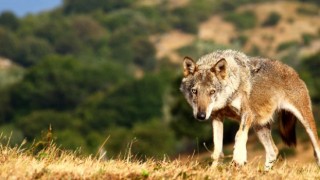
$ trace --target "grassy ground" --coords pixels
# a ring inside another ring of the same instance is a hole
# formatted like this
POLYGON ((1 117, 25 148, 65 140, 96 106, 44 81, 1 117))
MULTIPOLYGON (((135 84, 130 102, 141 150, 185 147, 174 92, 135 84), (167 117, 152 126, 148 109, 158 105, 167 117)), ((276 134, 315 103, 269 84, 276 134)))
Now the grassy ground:
POLYGON ((76 155, 78 153, 72 152, 62 151, 54 146, 52 146, 35 154, 29 150, 22 147, 11 148, 3 145, 0 149, 0 179, 258 179, 320 179, 320 170, 315 163, 305 164, 289 163, 289 161, 283 160, 277 162, 273 170, 266 172, 263 169, 263 158, 261 157, 252 160, 246 166, 239 168, 233 167, 227 162, 217 167, 211 167, 209 159, 202 159, 194 157, 186 158, 183 160, 170 160, 166 159, 159 161, 154 160, 140 161, 128 157, 124 159, 108 160, 103 160, 93 156, 83 157, 76 155))

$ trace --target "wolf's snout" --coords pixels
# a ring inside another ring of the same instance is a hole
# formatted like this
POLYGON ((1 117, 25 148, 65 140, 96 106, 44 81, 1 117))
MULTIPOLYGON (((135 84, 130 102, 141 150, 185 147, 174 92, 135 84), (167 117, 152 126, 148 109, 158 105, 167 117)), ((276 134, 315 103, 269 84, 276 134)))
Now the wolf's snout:
POLYGON ((201 120, 205 120, 206 116, 206 113, 204 112, 198 112, 197 115, 197 119, 201 120))

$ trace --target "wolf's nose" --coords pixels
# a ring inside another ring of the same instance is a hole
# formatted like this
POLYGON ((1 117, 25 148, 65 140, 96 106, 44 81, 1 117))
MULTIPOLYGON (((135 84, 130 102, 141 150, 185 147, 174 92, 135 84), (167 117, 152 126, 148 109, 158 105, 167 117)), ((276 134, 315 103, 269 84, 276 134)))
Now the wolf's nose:
POLYGON ((202 112, 198 112, 197 115, 197 119, 202 120, 204 120, 206 117, 206 113, 202 112))

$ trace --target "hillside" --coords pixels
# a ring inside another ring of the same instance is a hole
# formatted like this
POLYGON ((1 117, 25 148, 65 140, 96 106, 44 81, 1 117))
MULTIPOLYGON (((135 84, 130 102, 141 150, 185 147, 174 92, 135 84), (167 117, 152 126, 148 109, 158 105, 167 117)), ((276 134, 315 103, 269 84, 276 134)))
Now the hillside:
POLYGON ((162 35, 154 36, 151 38, 157 49, 157 57, 160 58, 167 56, 174 62, 180 62, 183 57, 176 52, 178 49, 191 44, 198 40, 210 41, 214 43, 241 50, 251 54, 254 48, 258 49, 260 56, 265 56, 280 59, 288 54, 285 52, 277 50, 281 45, 290 43, 299 45, 298 56, 303 57, 308 56, 320 51, 320 40, 319 36, 320 32, 320 23, 319 19, 320 9, 311 4, 291 1, 275 1, 255 4, 243 5, 236 9, 236 13, 247 12, 253 12, 257 19, 256 25, 252 27, 242 30, 237 29, 235 24, 224 19, 225 14, 218 14, 210 17, 199 25, 197 35, 174 31, 168 32, 162 35), (272 13, 277 14, 279 18, 278 22, 269 26, 262 25, 272 13), (240 38, 238 37, 245 38, 245 42, 239 45, 234 44, 235 39, 240 38), (304 44, 304 38, 307 38, 310 37, 308 44, 304 44))

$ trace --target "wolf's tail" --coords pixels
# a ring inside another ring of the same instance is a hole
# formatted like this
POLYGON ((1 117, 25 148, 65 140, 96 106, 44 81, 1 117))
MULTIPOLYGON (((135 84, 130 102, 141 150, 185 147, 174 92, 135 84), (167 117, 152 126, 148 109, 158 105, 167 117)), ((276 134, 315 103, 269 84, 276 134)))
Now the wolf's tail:
POLYGON ((281 110, 279 114, 279 125, 280 135, 285 144, 289 146, 296 146, 297 142, 296 137, 295 127, 297 120, 296 116, 295 116, 290 112, 285 110, 281 110))

